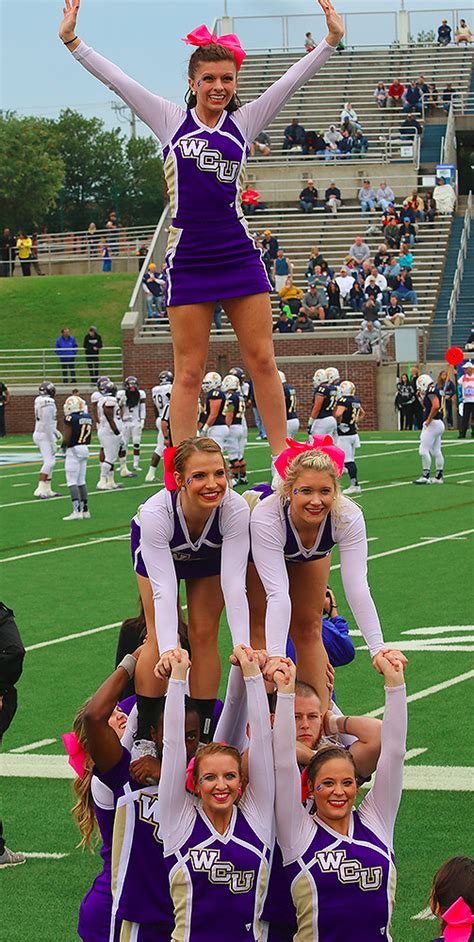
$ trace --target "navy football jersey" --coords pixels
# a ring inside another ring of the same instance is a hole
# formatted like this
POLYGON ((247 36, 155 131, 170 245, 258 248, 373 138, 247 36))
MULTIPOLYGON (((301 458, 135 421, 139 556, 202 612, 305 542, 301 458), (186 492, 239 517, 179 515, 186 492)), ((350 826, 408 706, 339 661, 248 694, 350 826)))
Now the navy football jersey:
POLYGON ((296 391, 293 385, 284 382, 283 387, 285 400, 286 412, 286 416, 287 420, 298 418, 297 413, 297 402, 296 391))
POLYGON ((245 412, 246 407, 245 404, 245 400, 242 393, 238 390, 227 393, 224 414, 232 413, 232 425, 241 425, 245 412))
POLYGON ((337 404, 337 387, 332 384, 323 383, 315 389, 313 396, 313 404, 318 396, 322 396, 324 400, 318 415, 318 418, 324 418, 332 416, 337 404))
MULTIPOLYGON (((441 407, 441 394, 439 389, 436 385, 433 390, 429 391, 425 396, 423 402, 424 410, 423 417, 423 421, 427 420, 430 414, 434 397, 435 395, 438 399, 441 407)), ((438 419, 443 420, 443 416, 441 408, 433 415, 433 419, 438 419)))
POLYGON ((71 435, 67 447, 73 447, 76 445, 89 445, 91 440, 93 420, 91 416, 83 412, 76 412, 64 417, 64 425, 71 427, 71 435))
POLYGON ((213 424, 216 426, 225 425, 224 409, 226 400, 226 395, 220 390, 211 390, 206 397, 206 423, 210 415, 210 404, 212 400, 220 400, 219 410, 213 424))
POLYGON ((338 425, 338 435, 343 436, 356 435, 358 430, 357 425, 361 410, 361 404, 360 400, 353 396, 346 396, 340 398, 337 403, 337 407, 344 406, 344 412, 338 425))

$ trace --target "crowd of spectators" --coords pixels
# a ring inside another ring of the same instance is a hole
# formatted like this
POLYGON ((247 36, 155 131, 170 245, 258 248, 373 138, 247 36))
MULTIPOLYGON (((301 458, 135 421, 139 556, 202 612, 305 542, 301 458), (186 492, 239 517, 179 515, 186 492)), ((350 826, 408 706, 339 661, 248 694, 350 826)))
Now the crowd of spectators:
MULTIPOLYGON (((63 383, 76 383, 76 360, 79 347, 76 339, 68 327, 63 327, 55 342, 55 351, 60 365, 63 383)), ((82 345, 84 350, 91 383, 96 383, 99 376, 99 367, 100 351, 103 346, 102 338, 95 326, 90 326, 84 338, 82 345)))
POLYGON ((13 277, 17 258, 23 276, 31 276, 31 267, 35 270, 37 275, 44 275, 38 262, 38 230, 34 229, 31 235, 24 230, 19 230, 18 234, 14 235, 9 227, 5 227, 0 237, 0 277, 13 277))
MULTIPOLYGON (((473 38, 473 32, 462 17, 455 31, 454 43, 458 45, 463 44, 467 45, 471 43, 473 38)), ((438 45, 445 46, 449 45, 452 41, 452 31, 448 23, 447 19, 442 19, 442 24, 438 27, 437 38, 438 45)))
POLYGON ((369 141, 361 126, 357 113, 351 101, 346 101, 340 115, 339 123, 330 124, 326 130, 306 130, 295 117, 285 129, 283 140, 283 150, 296 154, 312 155, 329 160, 336 158, 343 159, 360 156, 368 151, 369 141))

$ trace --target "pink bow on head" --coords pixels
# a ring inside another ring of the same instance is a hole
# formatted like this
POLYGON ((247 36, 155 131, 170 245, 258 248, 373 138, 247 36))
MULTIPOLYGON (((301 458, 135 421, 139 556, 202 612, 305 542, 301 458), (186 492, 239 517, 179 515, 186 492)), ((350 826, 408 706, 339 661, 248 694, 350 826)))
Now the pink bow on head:
POLYGON ((313 435, 309 441, 302 443, 290 439, 286 439, 288 446, 277 458, 274 463, 276 469, 282 478, 285 479, 289 464, 299 455, 308 451, 320 450, 329 456, 335 467, 336 472, 338 476, 342 475, 344 469, 345 455, 343 451, 335 446, 332 437, 328 435, 313 435))
POLYGON ((79 777, 82 778, 84 774, 84 769, 85 763, 88 758, 88 754, 79 741, 75 733, 73 732, 62 734, 62 738, 67 754, 68 752, 68 761, 71 766, 79 777))
POLYGON ((239 71, 244 58, 246 57, 246 53, 241 46, 239 39, 235 34, 228 34, 218 37, 214 34, 211 34, 206 25, 202 24, 182 38, 185 43, 197 46, 204 46, 212 44, 219 44, 229 49, 233 54, 236 61, 237 72, 239 71))
POLYGON ((461 896, 443 913, 441 918, 447 923, 446 927, 444 931, 444 939, 448 942, 468 942, 474 923, 474 917, 470 907, 461 896))

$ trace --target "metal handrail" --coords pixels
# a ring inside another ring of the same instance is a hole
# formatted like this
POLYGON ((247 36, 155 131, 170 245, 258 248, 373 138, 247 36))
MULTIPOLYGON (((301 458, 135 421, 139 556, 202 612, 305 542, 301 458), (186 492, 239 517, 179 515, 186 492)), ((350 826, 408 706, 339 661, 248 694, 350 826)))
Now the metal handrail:
POLYGON ((100 350, 98 358, 87 358, 83 347, 78 347, 72 357, 67 355, 73 351, 67 349, 60 352, 53 348, 0 348, 0 374, 4 382, 16 385, 34 385, 46 379, 53 382, 61 384, 64 378, 63 367, 71 365, 73 370, 68 370, 68 385, 78 384, 89 385, 95 382, 98 372, 102 375, 108 375, 114 382, 122 379, 123 374, 122 347, 104 347, 100 350))
POLYGON ((467 254, 468 244, 470 236, 472 212, 472 191, 468 194, 467 206, 464 217, 464 222, 456 264, 456 269, 447 315, 447 325, 448 345, 451 347, 453 326, 456 319, 457 309, 457 303, 459 296, 464 272, 465 260, 467 254))

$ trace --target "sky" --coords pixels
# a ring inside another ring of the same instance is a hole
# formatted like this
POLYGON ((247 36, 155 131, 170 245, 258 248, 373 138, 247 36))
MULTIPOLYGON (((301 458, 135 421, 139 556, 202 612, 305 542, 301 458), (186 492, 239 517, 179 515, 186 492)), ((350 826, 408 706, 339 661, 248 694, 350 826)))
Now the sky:
MULTIPOLYGON (((62 14, 62 0, 0 0, 0 109, 55 118, 63 108, 71 107, 90 117, 101 117, 109 128, 121 123, 109 104, 117 98, 109 90, 78 65, 61 44, 57 34, 62 14)), ((225 0, 200 0, 200 4, 179 0, 82 0, 77 32, 87 43, 112 60, 149 89, 171 100, 181 103, 186 89, 186 66, 190 50, 179 38, 204 21, 210 28, 215 17, 222 15, 225 0)), ((299 18, 290 19, 290 46, 302 48, 305 33, 309 28, 318 39, 325 34, 324 19, 315 0, 227 0, 228 14, 236 18, 234 27, 246 49, 281 45, 281 20, 267 17, 302 14, 299 18), (246 16, 259 17, 248 22, 246 16)), ((391 42, 395 11, 399 10, 400 0, 338 0, 337 9, 347 13, 348 43, 353 44, 383 45, 391 42)), ((413 33, 436 27, 447 10, 457 8, 439 0, 405 0, 406 7, 417 12, 412 14, 411 27, 413 33)), ((470 22, 472 7, 459 4, 457 10, 470 22)), ((148 134, 148 129, 139 123, 139 133, 148 134)))

